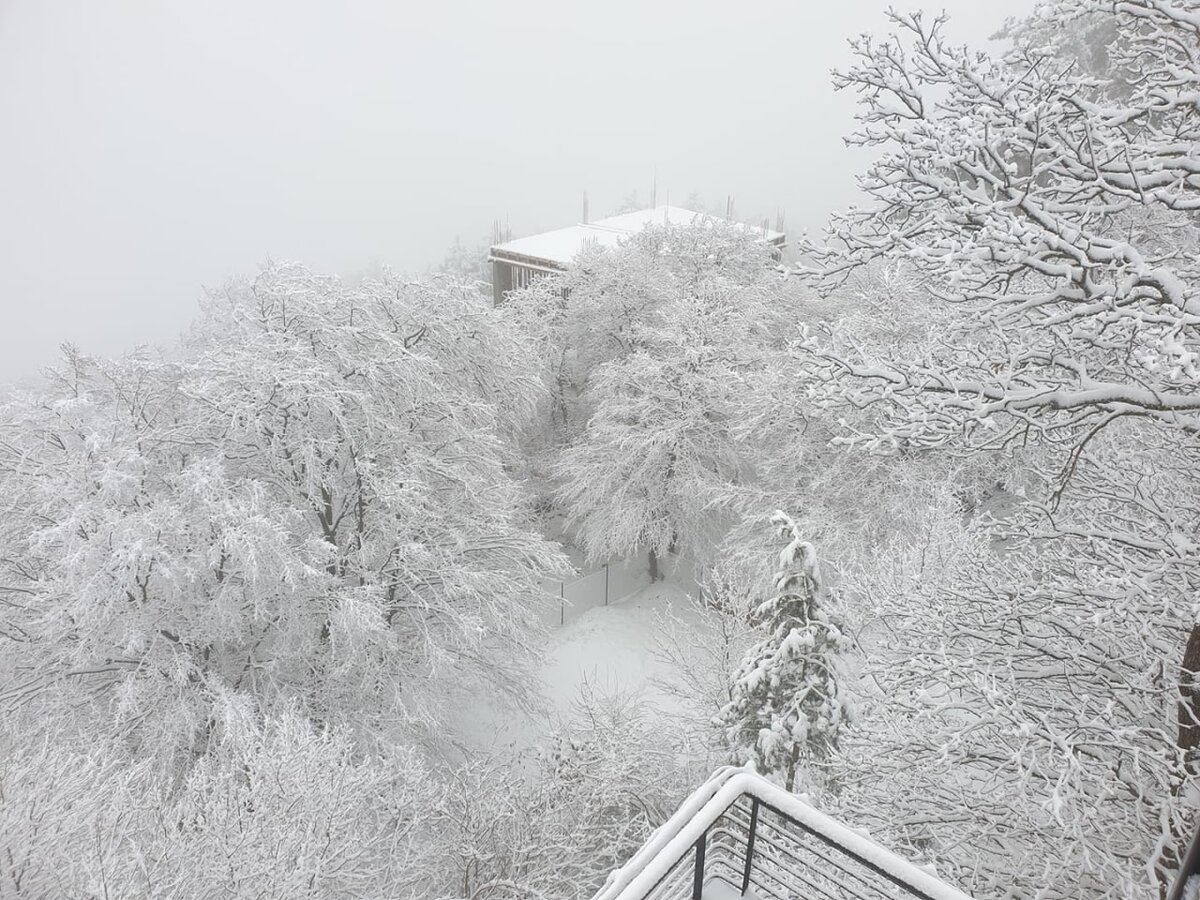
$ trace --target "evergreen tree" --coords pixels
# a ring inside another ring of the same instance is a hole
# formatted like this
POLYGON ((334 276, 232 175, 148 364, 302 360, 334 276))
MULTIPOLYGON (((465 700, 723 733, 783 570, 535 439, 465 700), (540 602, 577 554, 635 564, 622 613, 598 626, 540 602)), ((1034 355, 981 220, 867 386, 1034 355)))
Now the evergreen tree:
POLYGON ((774 594, 757 608, 755 615, 769 633, 750 650, 734 676, 730 700, 718 717, 740 757, 749 757, 762 773, 784 773, 785 788, 792 791, 801 761, 823 764, 836 747, 844 712, 840 696, 836 656, 847 648, 848 640, 827 608, 828 596, 820 575, 813 546, 802 538, 794 520, 779 510, 770 519, 787 543, 780 554, 774 594))

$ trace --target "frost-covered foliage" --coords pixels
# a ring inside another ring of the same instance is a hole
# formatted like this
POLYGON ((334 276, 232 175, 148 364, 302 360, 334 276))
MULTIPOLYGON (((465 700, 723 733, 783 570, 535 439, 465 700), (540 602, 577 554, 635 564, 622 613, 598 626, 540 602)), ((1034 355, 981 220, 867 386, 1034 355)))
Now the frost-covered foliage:
POLYGON ((453 897, 495 900, 585 900, 596 892, 610 872, 629 858, 704 774, 678 755, 654 717, 656 711, 637 695, 603 694, 585 684, 569 718, 553 733, 533 770, 506 757, 475 759, 455 775, 438 826, 447 848, 446 865, 453 897))
POLYGON ((1188 634, 1196 578, 1185 547, 1169 548, 1167 534, 1156 535, 1146 508, 1180 500, 1187 480, 1131 459, 1118 429, 1095 438, 1086 464, 1053 514, 1044 498, 1056 469, 1045 472, 1036 458, 1025 459, 1043 486, 985 529, 986 516, 968 519, 946 492, 914 519, 910 530, 886 543, 873 560, 843 574, 842 585, 865 619, 859 724, 844 741, 838 769, 843 781, 842 809, 891 845, 933 857, 981 896, 1000 895, 1013 882, 1066 897, 1073 891, 1138 897, 1151 891, 1147 861, 1178 846, 1169 817, 1187 815, 1191 802, 1176 710, 1179 662, 1188 634), (1135 480, 1125 485, 1103 470, 1116 465, 1135 480))
POLYGON ((786 320, 769 293, 782 284, 766 247, 749 232, 713 222, 692 225, 647 228, 616 249, 585 249, 562 279, 547 279, 510 299, 511 313, 526 323, 556 367, 552 388, 563 447, 553 466, 560 483, 558 502, 577 531, 580 544, 593 559, 648 549, 653 560, 672 549, 703 557, 731 524, 730 491, 749 477, 748 455, 733 433, 740 411, 772 347, 783 339, 786 320))
MULTIPOLYGON (((443 726, 446 706, 485 689, 493 703, 525 702, 545 576, 566 562, 526 524, 524 495, 508 473, 517 435, 543 396, 538 364, 528 343, 470 288, 445 280, 419 284, 368 281, 353 287, 285 265, 215 295, 173 357, 94 360, 70 351, 43 394, 16 399, 4 408, 0 479, 5 505, 0 587, 0 733, 20 769, 49 742, 65 744, 101 773, 133 766, 130 854, 146 840, 138 810, 194 802, 194 810, 166 822, 167 841, 185 842, 178 829, 197 827, 191 846, 220 845, 238 824, 237 772, 253 770, 244 747, 283 747, 282 735, 309 728, 319 760, 305 764, 312 779, 388 779, 368 761, 398 752, 434 751, 449 738, 443 726)), ((247 825, 245 854, 275 854, 247 866, 246 873, 305 867, 312 850, 301 833, 272 850, 293 787, 283 785, 277 822, 247 825)), ((5 809, 18 822, 44 816, 43 833, 69 824, 69 796, 59 808, 23 790, 5 809)), ((352 894, 380 839, 348 836, 339 882, 352 894)), ((346 821, 372 822, 391 808, 382 786, 347 797, 346 821)), ((96 827, 101 843, 125 841, 117 824, 96 827)), ((248 784, 247 809, 265 817, 268 806, 248 784)), ((33 846, 31 836, 17 829, 4 838, 33 846)), ((401 884, 376 870, 374 886, 401 884)), ((43 873, 71 871, 42 859, 43 873)))
MULTIPOLYGON (((766 295, 778 293, 784 285, 766 245, 753 232, 710 219, 691 224, 651 226, 623 241, 617 249, 586 245, 564 275, 536 281, 530 288, 510 294, 505 307, 539 343, 544 358, 551 364, 558 427, 569 438, 576 437, 596 407, 588 395, 589 382, 602 367, 653 345, 658 316, 675 303, 692 302, 698 297, 744 291, 746 301, 755 304, 760 329, 782 329, 780 318, 764 305, 766 295)), ((776 332, 774 338, 781 341, 786 335, 776 332)))
POLYGON ((830 603, 812 544, 804 540, 792 518, 779 510, 770 519, 786 543, 779 556, 773 594, 754 611, 767 633, 750 651, 734 675, 730 701, 719 715, 737 755, 753 761, 759 772, 780 774, 788 791, 793 789, 800 774, 802 787, 824 787, 822 768, 835 750, 845 716, 840 689, 839 655, 848 649, 850 643, 830 609, 830 603))
POLYGON ((67 727, 46 730, 36 742, 0 742, 0 894, 6 897, 297 897, 426 896, 421 874, 436 870, 438 849, 429 828, 444 792, 412 751, 394 749, 364 757, 355 751, 355 741, 343 730, 319 732, 303 717, 286 713, 263 720, 235 699, 221 709, 223 738, 186 773, 169 777, 148 760, 131 762, 120 743, 74 733, 67 727))
POLYGON ((1094 426, 1114 415, 1142 415, 1176 426, 1194 426, 1196 315, 1195 147, 1200 145, 1200 120, 1190 99, 1200 72, 1200 52, 1194 44, 1195 13, 1185 4, 1067 0, 1042 5, 1039 15, 1054 34, 1069 34, 1079 22, 1106 18, 1124 38, 1109 45, 1110 61, 1138 74, 1131 96, 1120 100, 1104 83, 1081 76, 1050 47, 1023 41, 1005 61, 994 61, 945 43, 942 19, 893 15, 899 35, 879 43, 866 36, 854 44, 859 63, 836 78, 837 86, 860 93, 862 128, 851 141, 883 150, 861 182, 876 202, 833 219, 826 246, 810 248, 811 265, 831 283, 859 266, 881 258, 903 259, 939 297, 962 308, 960 336, 934 359, 873 366, 825 356, 832 367, 845 365, 902 410, 882 439, 938 443, 964 430, 986 434, 994 444, 1029 430, 1028 415, 1035 411, 1058 429, 1094 426))
POLYGON ((447 252, 444 258, 435 268, 435 272, 463 282, 490 297, 491 290, 491 266, 488 261, 489 247, 485 242, 474 245, 464 245, 457 236, 454 245, 447 252))
POLYGON ((1184 649, 1196 643, 1199 508, 1195 410, 1200 409, 1196 159, 1200 124, 1193 98, 1200 77, 1199 14, 1191 2, 1064 0, 1040 6, 1033 21, 1010 29, 1017 45, 1004 61, 948 45, 943 20, 893 14, 897 37, 856 41, 857 62, 836 81, 861 96, 859 142, 882 151, 862 183, 875 202, 834 219, 826 246, 809 248, 809 266, 823 292, 846 292, 850 279, 896 273, 918 307, 929 310, 927 331, 865 327, 864 317, 816 329, 797 347, 793 365, 823 386, 806 396, 814 408, 844 411, 838 442, 891 455, 897 466, 933 451, 954 472, 970 457, 1007 460, 992 486, 967 503, 947 496, 941 524, 931 521, 923 543, 901 533, 885 543, 884 559, 911 573, 915 554, 937 553, 946 563, 915 579, 844 565, 839 587, 850 604, 872 598, 877 615, 864 631, 866 713, 841 754, 844 810, 875 832, 934 858, 975 896, 1152 896, 1170 873, 1193 816, 1197 707, 1184 649))
POLYGON ((481 682, 520 698, 527 633, 540 599, 539 577, 560 559, 518 519, 522 501, 504 470, 514 431, 534 409, 541 390, 527 346, 502 325, 485 300, 446 285, 406 286, 372 281, 352 290, 297 268, 273 268, 213 299, 173 362, 136 358, 110 363, 70 354, 46 396, 28 398, 7 409, 3 481, 13 513, 5 519, 10 623, 8 700, 34 706, 83 695, 106 727, 126 732, 132 747, 202 754, 217 725, 212 704, 232 693, 251 694, 264 709, 293 702, 316 721, 344 724, 369 736, 421 723, 429 694, 481 682))
POLYGON ((120 748, 90 741, 61 728, 33 746, 0 746, 0 890, 3 896, 82 898, 113 896, 335 898, 349 897, 586 900, 670 812, 702 773, 685 767, 637 698, 599 696, 589 691, 541 760, 472 755, 461 766, 423 760, 412 749, 396 746, 368 755, 356 750, 356 739, 343 729, 319 731, 305 718, 289 713, 263 721, 237 700, 223 708, 222 741, 181 778, 168 777, 147 762, 130 762, 120 748))
POLYGON ((726 728, 722 725, 719 714, 733 699, 733 682, 735 673, 760 633, 752 621, 752 612, 757 603, 751 595, 736 588, 715 571, 710 574, 700 597, 692 597, 687 607, 670 607, 657 617, 654 656, 663 664, 670 675, 657 679, 656 686, 679 705, 677 709, 664 711, 671 731, 681 744, 709 760, 709 771, 728 762, 730 748, 726 728))
POLYGON ((634 330, 638 349, 601 367, 590 379, 587 395, 595 407, 579 442, 559 457, 560 499, 588 554, 595 559, 645 549, 658 556, 676 550, 703 556, 730 525, 730 512, 721 505, 730 488, 749 477, 748 455, 732 434, 748 384, 762 364, 761 339, 757 338, 753 296, 731 290, 682 299, 663 308, 649 325, 634 330))

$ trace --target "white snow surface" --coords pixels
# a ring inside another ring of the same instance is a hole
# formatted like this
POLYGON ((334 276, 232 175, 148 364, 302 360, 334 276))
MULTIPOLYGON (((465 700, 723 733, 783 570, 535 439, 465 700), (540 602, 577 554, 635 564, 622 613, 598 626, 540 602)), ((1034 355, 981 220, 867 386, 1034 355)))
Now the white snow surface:
POLYGON ((743 896, 737 889, 723 881, 718 879, 714 879, 706 883, 703 888, 702 896, 703 900, 744 900, 743 896))
POLYGON ((686 617, 693 601, 679 588, 665 582, 641 590, 613 605, 592 609, 552 634, 543 676, 546 694, 553 709, 566 712, 585 682, 603 693, 639 692, 660 709, 664 703, 673 703, 655 684, 656 679, 671 678, 671 670, 654 655, 657 616, 669 606, 679 615, 686 617))
POLYGON ((680 701, 664 692, 658 682, 672 678, 672 668, 654 655, 658 632, 657 619, 669 609, 688 627, 702 628, 693 600, 681 586, 662 581, 605 606, 594 607, 549 630, 540 671, 540 692, 545 702, 544 711, 525 713, 483 705, 460 711, 454 728, 467 745, 479 749, 506 749, 519 753, 532 749, 547 738, 557 723, 567 719, 586 685, 599 695, 636 694, 658 711, 679 712, 680 701))
MULTIPOLYGON (((684 208, 664 205, 604 218, 588 223, 582 223, 512 240, 492 247, 492 253, 517 254, 559 268, 565 268, 589 241, 606 247, 614 246, 624 238, 640 231, 648 225, 681 225, 717 221, 718 218, 684 208)), ((767 230, 764 236, 769 242, 784 237, 779 231, 767 230)), ((754 228, 740 223, 733 223, 736 227, 754 228)))
POLYGON ((628 233, 601 228, 594 225, 579 224, 516 239, 493 247, 491 251, 516 254, 546 263, 558 268, 565 268, 584 246, 589 242, 608 247, 614 246, 628 233))

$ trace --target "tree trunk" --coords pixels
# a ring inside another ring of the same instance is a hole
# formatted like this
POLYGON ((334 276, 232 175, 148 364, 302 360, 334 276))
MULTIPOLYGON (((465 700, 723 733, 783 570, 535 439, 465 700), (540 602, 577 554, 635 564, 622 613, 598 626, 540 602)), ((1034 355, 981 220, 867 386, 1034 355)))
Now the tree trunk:
POLYGON ((650 580, 652 584, 660 580, 660 574, 658 558, 655 550, 650 548, 648 555, 650 580))
POLYGON ((1196 752, 1200 744, 1200 680, 1196 677, 1200 670, 1200 623, 1192 627, 1185 650, 1179 677, 1178 730, 1178 746, 1187 768, 1191 769, 1196 761, 1196 752))
MULTIPOLYGON (((1200 746, 1200 623, 1191 628, 1180 669, 1178 686, 1177 725, 1178 729, 1177 744, 1182 770, 1172 786, 1172 792, 1177 796, 1196 771, 1200 746)), ((1182 860, 1182 854, 1190 836, 1177 825, 1173 828, 1172 841, 1164 850, 1156 866, 1159 882, 1160 897, 1166 897, 1182 860)))
POLYGON ((798 743, 793 743, 790 752, 786 774, 785 788, 789 792, 793 791, 796 773, 797 772, 800 747, 798 743))

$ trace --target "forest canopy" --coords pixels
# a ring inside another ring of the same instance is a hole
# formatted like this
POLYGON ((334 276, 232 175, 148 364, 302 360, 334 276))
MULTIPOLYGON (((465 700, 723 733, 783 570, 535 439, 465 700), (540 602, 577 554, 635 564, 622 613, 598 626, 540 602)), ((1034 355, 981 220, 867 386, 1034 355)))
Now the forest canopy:
POLYGON ((352 283, 281 263, 211 293, 178 346, 101 360, 70 346, 39 388, 7 400, 0 427, 0 896, 587 898, 713 766, 745 762, 978 898, 1161 897, 1195 824, 1200 732, 1200 446, 1200 7, 1189 0, 1048 0, 1006 29, 1002 53, 959 47, 946 17, 891 13, 889 34, 855 38, 852 63, 832 79, 859 102, 854 144, 873 153, 860 182, 865 198, 781 265, 750 229, 718 222, 650 227, 614 248, 587 247, 564 273, 536 280, 495 307, 459 247, 446 273, 411 282, 388 274, 352 283), (551 723, 539 680, 571 557, 585 568, 643 559, 651 593, 684 561, 697 580, 687 605, 656 622, 657 653, 672 674, 673 719, 647 701, 585 684, 569 716, 551 723), (486 716, 543 723, 527 747, 480 746, 472 732, 486 716))

